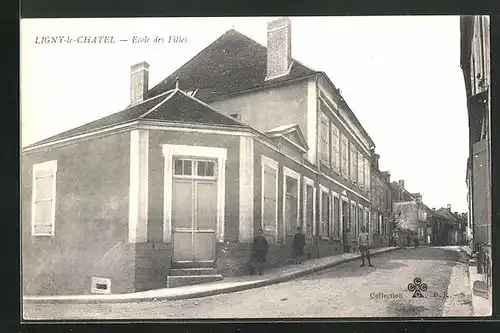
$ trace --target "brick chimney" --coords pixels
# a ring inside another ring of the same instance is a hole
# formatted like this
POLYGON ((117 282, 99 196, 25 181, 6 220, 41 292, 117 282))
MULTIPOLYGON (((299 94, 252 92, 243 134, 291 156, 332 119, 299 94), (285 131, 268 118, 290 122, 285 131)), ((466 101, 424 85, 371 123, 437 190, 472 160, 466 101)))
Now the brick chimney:
POLYGON ((291 51, 291 21, 285 17, 267 23, 267 71, 266 80, 268 80, 288 74, 292 64, 291 51))
POLYGON ((149 72, 149 64, 146 62, 142 62, 131 66, 131 71, 130 100, 131 104, 136 104, 142 102, 144 99, 144 97, 148 90, 149 72))
POLYGON ((447 204, 447 207, 448 211, 452 212, 451 211, 451 204, 447 204))
POLYGON ((404 180, 399 180, 398 183, 400 188, 402 189, 406 188, 404 187, 405 183, 404 180))

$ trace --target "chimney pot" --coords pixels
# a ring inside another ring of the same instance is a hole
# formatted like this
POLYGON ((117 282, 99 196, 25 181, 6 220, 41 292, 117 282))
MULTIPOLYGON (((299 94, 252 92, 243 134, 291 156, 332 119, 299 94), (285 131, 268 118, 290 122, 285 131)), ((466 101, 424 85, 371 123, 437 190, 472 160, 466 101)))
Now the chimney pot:
POLYGON ((289 71, 292 63, 291 52, 291 21, 287 17, 268 22, 267 27, 267 73, 266 80, 286 75, 289 71))
POLYGON ((134 104, 142 102, 148 90, 149 72, 149 64, 146 62, 141 62, 132 66, 131 67, 131 77, 130 94, 131 104, 134 104))

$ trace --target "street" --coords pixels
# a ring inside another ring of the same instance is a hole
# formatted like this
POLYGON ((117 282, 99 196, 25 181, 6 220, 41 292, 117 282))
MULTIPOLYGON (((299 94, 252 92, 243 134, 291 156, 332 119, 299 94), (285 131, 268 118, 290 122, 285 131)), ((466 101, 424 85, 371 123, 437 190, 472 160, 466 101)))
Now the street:
POLYGON ((468 286, 467 269, 465 255, 459 251, 457 247, 421 247, 395 250, 372 258, 373 267, 360 267, 360 260, 353 261, 290 281, 265 287, 238 292, 202 298, 173 301, 156 301, 137 303, 107 304, 24 304, 24 319, 160 319, 241 318, 314 318, 337 317, 418 317, 471 316, 471 295, 468 286), (412 297, 414 293, 421 293, 423 297, 412 297))

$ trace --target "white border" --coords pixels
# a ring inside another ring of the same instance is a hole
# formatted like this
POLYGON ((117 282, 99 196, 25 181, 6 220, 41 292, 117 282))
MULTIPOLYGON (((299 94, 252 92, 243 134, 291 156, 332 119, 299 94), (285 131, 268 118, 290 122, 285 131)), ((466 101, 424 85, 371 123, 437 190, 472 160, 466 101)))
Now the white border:
POLYGON ((238 238, 239 242, 251 242, 253 238, 254 226, 254 145, 254 141, 253 137, 240 136, 239 144, 239 213, 239 234, 238 238))
POLYGON ((33 183, 32 188, 32 207, 31 216, 32 220, 31 227, 31 232, 32 236, 55 236, 55 220, 56 198, 56 186, 57 164, 57 160, 52 160, 50 161, 44 162, 33 165, 32 178, 33 183), (35 233, 36 213, 36 174, 42 170, 50 170, 52 173, 53 182, 52 187, 52 204, 51 211, 52 215, 51 220, 52 228, 51 233, 35 233))
MULTIPOLYGON (((286 211, 285 207, 286 193, 286 178, 287 176, 297 180, 297 210, 296 223, 297 227, 301 225, 300 222, 300 191, 301 187, 300 174, 284 166, 283 167, 283 187, 282 210, 282 214, 283 212, 282 219, 283 238, 286 243, 286 224, 285 226, 286 220, 286 211)), ((292 230, 292 235, 294 234, 295 230, 292 230)))
POLYGON ((264 171, 265 165, 275 170, 276 178, 276 196, 275 219, 276 229, 275 236, 275 240, 277 243, 279 238, 278 227, 278 205, 279 199, 278 194, 279 178, 279 174, 278 169, 279 165, 278 162, 266 156, 261 155, 261 221, 260 226, 264 231, 264 196, 265 190, 264 171))
POLYGON ((172 161, 174 156, 181 156, 212 158, 217 158, 217 186, 218 190, 217 197, 217 226, 216 235, 218 242, 224 242, 225 212, 225 163, 227 156, 227 148, 196 146, 178 145, 162 144, 162 153, 164 157, 164 201, 163 224, 164 228, 163 233, 163 239, 165 243, 170 243, 172 234, 172 198, 173 176, 173 165, 172 161))
POLYGON ((149 173, 149 130, 134 130, 130 132, 130 144, 129 199, 129 243, 136 243, 147 242, 148 213, 149 209, 148 203, 149 195, 148 191, 149 173))

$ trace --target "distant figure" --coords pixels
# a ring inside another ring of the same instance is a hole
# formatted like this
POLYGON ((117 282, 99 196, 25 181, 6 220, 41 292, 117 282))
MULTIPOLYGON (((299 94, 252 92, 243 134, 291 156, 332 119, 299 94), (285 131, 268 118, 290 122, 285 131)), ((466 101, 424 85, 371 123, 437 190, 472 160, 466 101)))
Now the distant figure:
POLYGON ((350 253, 351 251, 353 236, 349 228, 347 228, 345 233, 344 234, 344 252, 346 253, 350 253))
POLYGON ((365 226, 361 226, 361 231, 358 237, 359 247, 361 253, 361 257, 362 261, 361 267, 365 267, 365 257, 366 257, 368 261, 369 267, 374 267, 371 263, 370 256, 371 238, 369 233, 365 232, 365 226))
POLYGON ((419 244, 419 240, 418 235, 416 238, 415 236, 414 243, 415 248, 417 248, 419 244))
POLYGON ((407 235, 407 246, 410 247, 411 245, 411 238, 409 232, 407 235))
POLYGON ((252 252, 253 256, 253 262, 255 266, 255 272, 262 276, 262 271, 263 265, 266 261, 268 250, 268 243, 266 239, 263 235, 263 230, 259 229, 254 239, 252 252))
POLYGON ((302 263, 303 253, 304 255, 304 249, 306 242, 306 238, 304 234, 302 232, 302 228, 298 226, 297 231, 297 232, 294 237, 293 242, 293 255, 299 264, 302 263))

